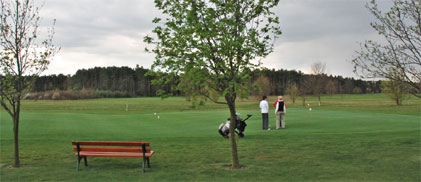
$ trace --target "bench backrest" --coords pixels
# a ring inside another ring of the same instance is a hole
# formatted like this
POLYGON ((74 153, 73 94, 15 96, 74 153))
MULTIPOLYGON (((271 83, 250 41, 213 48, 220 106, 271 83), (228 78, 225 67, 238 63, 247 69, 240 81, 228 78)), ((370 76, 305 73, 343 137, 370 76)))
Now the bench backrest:
POLYGON ((148 142, 120 142, 100 141, 72 141, 72 145, 77 145, 73 147, 73 151, 77 152, 82 151, 88 151, 107 152, 135 152, 144 153, 142 152, 149 153, 150 151, 150 143, 148 142), (104 146, 121 146, 126 148, 116 147, 102 147, 104 146), (101 147, 81 147, 83 146, 103 146, 101 147))

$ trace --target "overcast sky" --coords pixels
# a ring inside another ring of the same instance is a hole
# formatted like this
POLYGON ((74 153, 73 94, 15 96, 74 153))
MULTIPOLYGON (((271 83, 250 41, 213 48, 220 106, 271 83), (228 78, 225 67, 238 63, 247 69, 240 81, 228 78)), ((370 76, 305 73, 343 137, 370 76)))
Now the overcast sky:
MULTIPOLYGON (((53 18, 57 20, 55 30, 54 44, 61 47, 61 51, 56 56, 44 74, 74 74, 78 69, 87 68, 113 66, 125 66, 134 67, 138 65, 149 69, 154 59, 154 55, 143 51, 146 46, 142 41, 144 36, 151 33, 155 25, 151 22, 153 18, 162 15, 154 6, 153 0, 46 0, 41 12, 42 26, 51 26, 53 18)), ((355 51, 359 50, 359 42, 369 39, 374 40, 381 40, 376 32, 370 27, 369 23, 375 20, 365 7, 368 0, 280 0, 279 6, 275 10, 276 14, 280 17, 283 34, 276 42, 274 52, 262 60, 264 67, 279 69, 300 70, 309 74, 311 63, 320 62, 326 63, 328 74, 339 75, 350 77, 355 77, 352 68, 351 60, 355 57, 355 51)), ((387 7, 391 4, 389 0, 378 1, 382 7, 387 7)))

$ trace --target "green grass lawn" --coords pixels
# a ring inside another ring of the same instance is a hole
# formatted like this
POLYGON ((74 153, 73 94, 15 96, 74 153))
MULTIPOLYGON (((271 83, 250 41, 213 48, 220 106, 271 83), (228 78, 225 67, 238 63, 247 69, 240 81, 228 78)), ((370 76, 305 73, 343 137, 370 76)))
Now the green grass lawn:
MULTIPOLYGON (((171 98, 163 100, 155 98, 103 99, 64 101, 24 101, 21 123, 20 136, 21 162, 24 168, 12 169, 6 168, 13 163, 13 143, 12 122, 9 115, 1 110, 0 125, 0 181, 420 181, 421 161, 421 133, 420 100, 415 98, 406 101, 403 106, 396 106, 382 94, 375 95, 342 95, 322 97, 322 106, 317 106, 315 97, 309 100, 311 112, 298 100, 294 105, 288 100, 286 120, 287 130, 274 130, 275 120, 272 107, 269 119, 272 131, 261 131, 261 116, 258 109, 258 101, 253 99, 238 101, 237 108, 242 115, 253 114, 252 118, 248 120, 244 138, 238 139, 238 148, 241 165, 246 165, 247 169, 233 170, 223 168, 231 163, 229 141, 221 137, 216 130, 219 124, 225 121, 229 114, 226 106, 209 103, 194 110, 184 98, 171 98), (89 167, 81 166, 81 170, 76 172, 76 160, 71 144, 71 140, 136 141, 151 141, 151 147, 156 153, 151 159, 152 168, 148 169, 145 174, 141 172, 141 159, 131 158, 88 158, 89 167), (155 118, 154 112, 158 113, 160 119, 155 118)), ((274 96, 268 102, 273 102, 274 96)))

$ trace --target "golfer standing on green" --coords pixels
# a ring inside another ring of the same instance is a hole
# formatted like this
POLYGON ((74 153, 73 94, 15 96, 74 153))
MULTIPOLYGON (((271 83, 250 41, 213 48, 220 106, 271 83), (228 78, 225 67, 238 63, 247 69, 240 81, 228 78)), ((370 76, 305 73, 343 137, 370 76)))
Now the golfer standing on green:
POLYGON ((261 101, 259 105, 260 109, 261 109, 262 117, 262 128, 263 130, 267 130, 269 129, 268 126, 269 121, 268 118, 268 113, 269 109, 268 102, 265 100, 267 100, 267 96, 263 96, 261 101))
POLYGON ((286 106, 285 101, 284 101, 282 96, 278 96, 278 100, 274 103, 275 108, 276 120, 276 129, 278 130, 282 127, 284 130, 285 128, 285 122, 286 106))

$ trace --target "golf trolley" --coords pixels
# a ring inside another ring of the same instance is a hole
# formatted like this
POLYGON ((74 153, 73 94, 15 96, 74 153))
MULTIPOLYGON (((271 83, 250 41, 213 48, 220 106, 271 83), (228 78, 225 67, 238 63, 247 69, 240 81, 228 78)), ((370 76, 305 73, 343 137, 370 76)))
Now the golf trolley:
MULTIPOLYGON (((236 125, 234 129, 234 132, 241 138, 245 137, 244 136, 244 131, 247 125, 245 121, 251 117, 253 115, 249 114, 246 116, 248 117, 243 120, 240 118, 240 114, 238 113, 236 113, 236 125)), ((223 137, 228 139, 229 137, 229 129, 231 120, 229 117, 226 122, 220 124, 218 131, 223 137)))

